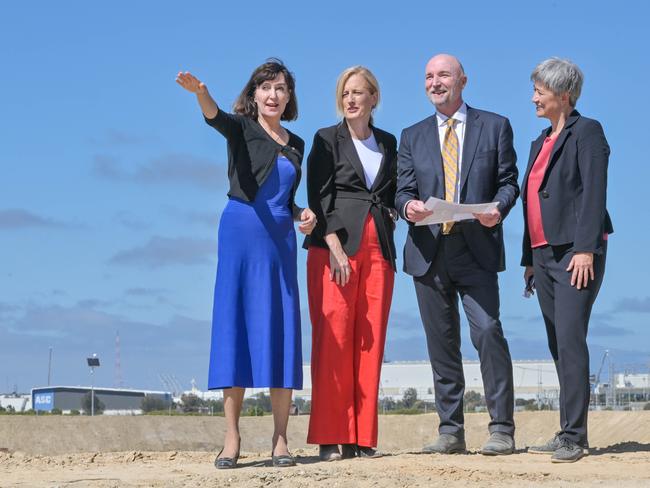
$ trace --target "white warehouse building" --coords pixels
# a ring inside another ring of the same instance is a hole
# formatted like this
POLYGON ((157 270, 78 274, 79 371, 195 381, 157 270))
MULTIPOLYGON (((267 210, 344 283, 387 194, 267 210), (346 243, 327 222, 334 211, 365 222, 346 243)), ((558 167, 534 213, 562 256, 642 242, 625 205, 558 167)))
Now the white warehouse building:
MULTIPOLYGON (((379 397, 391 397, 396 400, 401 399, 406 389, 415 388, 420 399, 434 401, 433 375, 430 363, 426 361, 407 361, 403 362, 386 362, 382 366, 379 397)), ((559 394, 559 382, 553 361, 548 360, 532 361, 513 361, 513 374, 515 394, 515 398, 532 399, 541 398, 556 399, 559 394)), ((479 361, 464 361, 463 366, 466 385, 466 391, 475 391, 484 396, 484 391, 479 361)), ((304 377, 303 389, 295 392, 295 397, 311 398, 311 377, 309 365, 303 365, 303 372, 304 377)))
MULTIPOLYGON (((402 399, 405 389, 415 388, 419 399, 433 401, 434 397, 433 375, 430 363, 426 361, 407 361, 403 362, 387 362, 382 364, 379 398, 391 397, 396 400, 402 399)), ((553 360, 537 360, 523 361, 513 361, 513 374, 515 394, 515 398, 528 399, 545 399, 551 401, 557 401, 559 394, 559 382, 553 360)), ((479 361, 464 361, 463 366, 466 385, 466 391, 475 391, 484 395, 479 361)), ((310 400, 312 392, 310 364, 303 364, 303 389, 294 392, 294 397, 310 400)), ((193 394, 205 400, 223 398, 222 390, 202 391, 196 388, 194 381, 192 390, 183 393, 193 394)), ((245 393, 246 397, 251 397, 261 393, 269 393, 268 388, 248 388, 245 393)))

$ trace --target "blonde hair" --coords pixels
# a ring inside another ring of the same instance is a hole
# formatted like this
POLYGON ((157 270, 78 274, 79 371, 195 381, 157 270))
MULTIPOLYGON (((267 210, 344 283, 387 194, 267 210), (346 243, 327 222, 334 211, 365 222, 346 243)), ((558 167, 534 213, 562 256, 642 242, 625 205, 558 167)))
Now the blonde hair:
MULTIPOLYGON (((342 98, 345 85, 350 78, 355 75, 359 75, 364 78, 371 94, 376 94, 377 98, 377 103, 373 109, 380 103, 380 91, 379 84, 376 78, 370 70, 362 66, 359 65, 348 68, 341 73, 337 81, 336 88, 336 110, 338 115, 342 117, 344 113, 342 98)), ((372 123, 372 115, 370 118, 370 123, 372 123)))

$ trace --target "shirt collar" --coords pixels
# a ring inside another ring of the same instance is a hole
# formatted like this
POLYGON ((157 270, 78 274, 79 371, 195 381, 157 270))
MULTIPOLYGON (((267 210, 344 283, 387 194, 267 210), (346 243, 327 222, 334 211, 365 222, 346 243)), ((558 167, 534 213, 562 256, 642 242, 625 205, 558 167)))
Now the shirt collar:
MULTIPOLYGON (((467 106, 464 101, 457 111, 453 114, 451 118, 455 119, 460 123, 465 123, 467 118, 467 106)), ((446 126, 446 122, 449 117, 436 111, 437 122, 440 127, 446 126)))

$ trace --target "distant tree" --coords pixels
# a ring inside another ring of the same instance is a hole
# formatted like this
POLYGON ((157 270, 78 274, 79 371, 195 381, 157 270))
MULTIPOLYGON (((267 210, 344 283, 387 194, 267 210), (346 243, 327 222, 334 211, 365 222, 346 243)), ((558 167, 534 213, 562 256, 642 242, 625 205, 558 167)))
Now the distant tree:
POLYGON ((6 408, 7 413, 12 414, 13 414, 17 411, 15 411, 15 407, 12 405, 8 405, 6 408))
POLYGON ((157 411, 161 411, 166 410, 168 406, 162 398, 154 396, 149 395, 145 395, 142 400, 141 405, 141 410, 145 413, 157 411))
POLYGON ((50 412, 50 414, 55 415, 62 415, 62 410, 58 408, 53 408, 50 412))
POLYGON ((70 409, 69 415, 73 416, 77 416, 80 415, 80 411, 76 409, 72 409, 71 411, 70 409))
POLYGON ((262 392, 254 395, 249 398, 245 399, 243 405, 244 409, 255 407, 260 409, 264 412, 271 412, 272 410, 270 396, 269 396, 262 392))
MULTIPOLYGON (((87 392, 82 399, 81 404, 81 408, 86 415, 91 415, 92 405, 92 397, 91 399, 92 392, 87 392)), ((94 398, 94 415, 101 415, 105 409, 105 405, 99 398, 95 393, 94 398)))
POLYGON ((417 390, 414 388, 408 388, 403 392, 402 404, 404 408, 408 409, 413 408, 417 400, 417 390))
POLYGON ((386 397, 381 398, 379 404, 380 411, 392 411, 392 410, 396 409, 396 401, 391 397, 390 396, 386 396, 386 397))
POLYGON ((219 400, 213 399, 207 401, 207 406, 213 414, 218 413, 223 413, 224 411, 224 405, 223 400, 219 400))
POLYGON ((250 406, 244 411, 244 415, 249 416, 262 416, 264 415, 264 411, 261 407, 255 406, 250 406))
POLYGON ((186 413, 191 412, 198 412, 202 410, 205 406, 205 401, 193 394, 183 394, 181 397, 181 405, 182 411, 186 413))
POLYGON ((294 403, 298 409, 299 413, 299 414, 310 413, 310 411, 311 403, 303 398, 301 397, 297 397, 294 399, 294 403))
POLYGON ((464 410, 468 412, 472 412, 476 410, 476 407, 485 406, 485 402, 483 398, 480 393, 473 391, 467 391, 464 396, 463 402, 464 406, 464 410))

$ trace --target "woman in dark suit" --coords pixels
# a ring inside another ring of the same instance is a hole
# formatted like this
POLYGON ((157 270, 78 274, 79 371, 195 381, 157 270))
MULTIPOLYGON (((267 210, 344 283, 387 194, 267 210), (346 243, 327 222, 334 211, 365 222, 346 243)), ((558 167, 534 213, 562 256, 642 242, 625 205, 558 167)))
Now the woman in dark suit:
POLYGON ((534 84, 533 100, 537 116, 549 119, 552 124, 532 144, 528 165, 522 187, 522 196, 525 225, 524 229, 522 266, 527 267, 524 274, 527 290, 536 289, 547 332, 549 347, 556 366, 560 384, 560 431, 544 445, 529 447, 529 452, 552 454, 552 462, 576 462, 588 452, 587 417, 590 393, 589 378, 589 354, 586 339, 590 314, 603 279, 607 246, 607 235, 614 231, 606 207, 607 168, 610 150, 601 125, 598 121, 584 117, 575 108, 583 82, 583 74, 575 64, 566 60, 551 58, 539 64, 530 76, 534 84))
POLYGON ((367 68, 357 66, 345 70, 338 79, 336 91, 337 110, 344 117, 341 123, 317 131, 308 161, 308 196, 310 208, 315 212, 319 223, 304 244, 309 248, 307 266, 310 314, 312 325, 312 399, 308 443, 320 444, 320 459, 328 461, 349 457, 379 457, 380 453, 374 449, 377 443, 377 398, 388 316, 392 297, 395 266, 395 249, 393 239, 394 219, 397 215, 393 208, 396 188, 396 137, 372 125, 372 113, 381 98, 377 80, 367 68))

